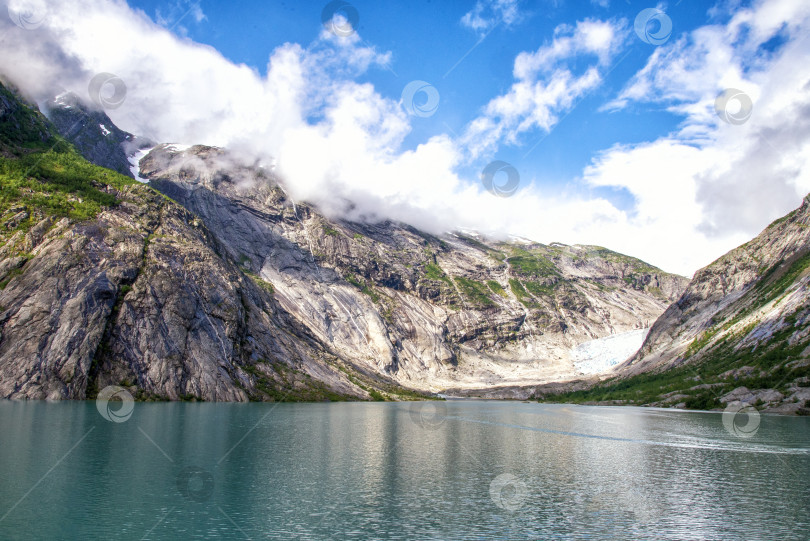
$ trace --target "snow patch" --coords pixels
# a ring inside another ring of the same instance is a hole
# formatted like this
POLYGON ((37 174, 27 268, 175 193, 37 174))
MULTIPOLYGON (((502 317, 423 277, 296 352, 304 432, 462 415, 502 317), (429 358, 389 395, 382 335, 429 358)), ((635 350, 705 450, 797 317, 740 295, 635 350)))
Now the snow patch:
POLYGON ((576 369, 582 374, 596 374, 604 372, 626 360, 640 349, 650 329, 638 329, 582 343, 571 349, 571 355, 576 369))
POLYGON ((54 98, 54 102, 62 106, 66 109, 70 109, 72 107, 69 102, 70 92, 63 92, 54 98))
POLYGON ((130 164, 130 171, 135 179, 136 180, 143 183, 147 183, 150 181, 139 176, 140 171, 140 167, 139 163, 141 159, 147 155, 154 147, 139 150, 132 155, 128 156, 128 160, 130 164))
POLYGON ((509 235, 509 241, 513 243, 520 244, 533 244, 536 242, 529 239, 523 237, 515 235, 509 235))
POLYGON ((191 148, 193 145, 172 144, 168 144, 164 146, 165 150, 170 152, 177 153, 183 152, 191 148))

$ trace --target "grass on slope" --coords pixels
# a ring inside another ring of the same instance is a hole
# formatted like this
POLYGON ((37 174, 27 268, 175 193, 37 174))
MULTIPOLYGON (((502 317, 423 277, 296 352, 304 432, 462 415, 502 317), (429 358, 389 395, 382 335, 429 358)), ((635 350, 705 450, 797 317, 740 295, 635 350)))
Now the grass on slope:
MULTIPOLYGON (((792 324, 773 335, 769 346, 735 351, 733 345, 745 336, 746 330, 736 336, 725 338, 715 346, 698 362, 680 366, 662 373, 647 373, 624 379, 612 378, 591 389, 540 397, 539 401, 573 403, 617 401, 640 405, 659 401, 664 394, 675 392, 688 396, 677 401, 684 402, 688 409, 709 409, 721 407, 718 398, 736 388, 742 386, 752 389, 775 389, 786 394, 789 384, 798 378, 810 377, 810 366, 794 366, 791 362, 800 358, 800 354, 810 343, 809 339, 793 345, 787 344, 787 340, 795 330, 792 324), (721 373, 745 366, 755 368, 749 376, 734 380, 721 378, 721 373), (709 389, 693 389, 701 384, 719 384, 709 389)), ((789 324, 795 322, 796 314, 787 319, 789 324)))
POLYGON ((28 154, 18 159, 0 158, 0 214, 4 213, 12 206, 21 204, 41 210, 46 215, 68 217, 78 220, 88 219, 96 216, 102 207, 114 205, 117 201, 115 196, 100 189, 105 184, 121 187, 131 184, 136 184, 134 180, 115 172, 89 163, 71 149, 64 148, 28 154))

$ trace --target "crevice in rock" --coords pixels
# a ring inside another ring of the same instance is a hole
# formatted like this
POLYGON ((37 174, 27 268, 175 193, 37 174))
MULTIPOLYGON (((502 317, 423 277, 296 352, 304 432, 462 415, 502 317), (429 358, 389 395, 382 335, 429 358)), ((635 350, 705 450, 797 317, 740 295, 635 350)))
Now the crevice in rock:
POLYGON ((87 384, 85 394, 85 399, 95 399, 100 390, 98 386, 98 380, 105 363, 110 360, 112 334, 125 298, 146 268, 150 241, 155 233, 162 225, 162 212, 166 203, 160 202, 157 209, 158 223, 153 228, 147 228, 144 239, 141 260, 132 278, 123 277, 118 285, 115 300, 106 321, 105 328, 93 357, 87 378, 87 384))

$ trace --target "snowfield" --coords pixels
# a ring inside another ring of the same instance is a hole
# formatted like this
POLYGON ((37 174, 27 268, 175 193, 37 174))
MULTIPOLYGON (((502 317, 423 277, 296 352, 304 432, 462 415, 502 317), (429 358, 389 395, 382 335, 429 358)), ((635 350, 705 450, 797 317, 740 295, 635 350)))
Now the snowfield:
POLYGON ((582 343, 572 349, 571 354, 575 367, 580 374, 596 374, 604 372, 624 361, 639 350, 650 329, 638 329, 582 343))
POLYGON ((130 170, 135 179, 140 182, 144 183, 148 183, 150 180, 141 178, 139 174, 140 170, 139 164, 140 160, 148 154, 154 147, 150 148, 146 148, 138 151, 134 154, 127 157, 130 164, 130 170))

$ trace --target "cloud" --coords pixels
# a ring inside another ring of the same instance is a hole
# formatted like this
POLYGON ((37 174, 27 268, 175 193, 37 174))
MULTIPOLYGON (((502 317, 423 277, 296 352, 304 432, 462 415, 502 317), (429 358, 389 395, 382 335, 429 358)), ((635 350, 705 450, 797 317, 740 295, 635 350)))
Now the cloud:
POLYGON ((472 10, 464 15, 460 21, 463 26, 472 30, 482 35, 486 34, 496 26, 502 23, 506 26, 510 26, 520 21, 522 17, 519 7, 519 0, 478 0, 472 10))
MULTIPOLYGON (((792 210, 810 189, 810 74, 797 66, 808 66, 810 54, 805 37, 810 26, 810 4, 779 1, 760 2, 729 15, 728 23, 703 26, 664 47, 659 47, 609 107, 616 110, 635 106, 662 107, 684 119, 674 132, 654 143, 658 151, 650 160, 650 144, 608 150, 586 173, 585 179, 594 185, 625 186, 638 200, 638 210, 656 215, 667 212, 666 200, 677 201, 672 206, 691 217, 679 225, 684 236, 700 243, 708 253, 711 245, 722 252, 759 233, 771 220, 792 210), (753 101, 753 115, 742 125, 727 124, 715 112, 715 99, 727 88, 739 89, 753 101), (643 165, 618 171, 610 168, 617 162, 643 165), (667 164, 667 156, 682 156, 684 162, 667 164), (644 198, 653 193, 662 195, 658 202, 644 198), (671 165, 680 178, 672 179, 667 170, 671 165), (783 45, 775 46, 773 40, 783 40, 783 45)), ((676 225, 674 217, 667 222, 676 225)), ((715 17, 723 15, 715 9, 715 17)))
POLYGON ((513 145, 519 144, 519 135, 538 130, 549 132, 558 121, 560 113, 571 109, 579 98, 587 94, 603 82, 599 69, 607 65, 620 49, 628 33, 625 21, 603 21, 586 20, 577 22, 575 26, 561 25, 555 29, 553 41, 533 52, 522 52, 515 58, 514 71, 515 81, 508 92, 491 100, 484 109, 483 114, 471 122, 461 140, 473 157, 495 152, 502 142, 513 145), (590 57, 596 61, 576 74, 568 68, 568 61, 581 56, 590 57))
POLYGON ((391 67, 392 54, 369 45, 357 34, 341 38, 325 31, 308 44, 285 43, 270 52, 264 72, 229 61, 213 48, 181 38, 119 0, 72 0, 48 3, 48 14, 42 27, 26 31, 0 16, 0 71, 40 102, 66 88, 86 97, 89 80, 99 72, 112 72, 126 81, 127 96, 123 106, 108 113, 121 128, 162 142, 199 143, 228 147, 243 161, 274 167, 295 199, 313 201, 332 215, 356 219, 394 218, 435 233, 463 227, 502 237, 509 233, 541 241, 598 244, 633 255, 666 269, 687 274, 758 232, 768 222, 797 204, 799 196, 810 190, 810 153, 808 49, 802 38, 809 31, 808 8, 803 3, 773 0, 733 13, 713 12, 715 21, 654 50, 649 60, 618 95, 612 109, 664 108, 684 119, 673 133, 637 145, 616 145, 598 154, 588 168, 565 189, 546 190, 527 173, 515 197, 495 198, 476 179, 460 176, 473 155, 483 156, 504 144, 520 145, 530 132, 547 132, 586 95, 601 84, 606 71, 621 51, 629 33, 626 22, 587 20, 559 27, 546 45, 516 56, 511 87, 491 100, 460 137, 434 136, 411 150, 403 147, 412 122, 395 97, 384 97, 371 84, 356 82, 366 71, 391 67), (744 90, 754 100, 754 115, 741 127, 722 123, 713 110, 715 96, 728 85, 744 90), (599 194, 616 189, 629 193, 636 203, 629 210, 620 210, 599 194), (782 36, 782 46, 774 47, 773 36, 782 36))

